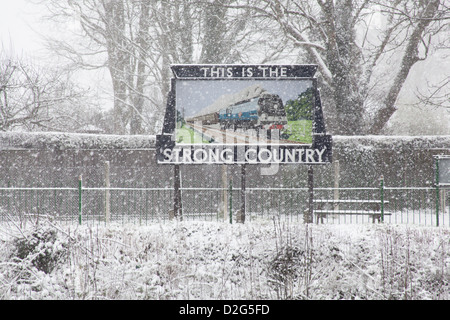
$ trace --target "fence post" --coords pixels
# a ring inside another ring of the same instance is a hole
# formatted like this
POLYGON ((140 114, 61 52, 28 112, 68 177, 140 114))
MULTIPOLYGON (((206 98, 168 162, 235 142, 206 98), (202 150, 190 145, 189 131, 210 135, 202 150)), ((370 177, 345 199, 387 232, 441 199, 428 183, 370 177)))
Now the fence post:
POLYGON ((340 196, 339 191, 340 175, 340 171, 339 160, 335 160, 334 163, 334 198, 333 198, 335 202, 334 205, 334 210, 339 211, 339 201, 338 203, 340 196))
POLYGON ((312 223, 313 221, 314 211, 313 207, 314 191, 314 185, 313 170, 313 166, 309 166, 308 169, 308 192, 309 198, 308 209, 306 214, 304 218, 304 223, 312 223))
POLYGON ((174 216, 181 221, 182 221, 182 208, 181 189, 180 191, 181 186, 180 167, 179 165, 175 164, 174 167, 174 216))
POLYGON ((228 182, 227 175, 227 165, 223 164, 222 167, 222 189, 223 187, 222 193, 223 219, 225 222, 228 215, 228 195, 227 180, 228 182))
POLYGON ((239 219, 238 219, 240 223, 245 223, 246 207, 246 166, 247 165, 243 164, 241 166, 241 208, 239 216, 239 219))
POLYGON ((232 223, 232 181, 230 178, 229 189, 229 219, 231 225, 232 223))
MULTIPOLYGON (((10 199, 11 195, 13 195, 10 189, 9 191, 8 189, 7 194, 7 208, 8 212, 11 212, 10 199)), ((8 181, 7 186, 9 188, 11 187, 10 182, 11 181, 8 181)))
POLYGON ((105 222, 108 223, 110 222, 110 189, 109 191, 110 185, 110 163, 109 161, 105 161, 105 222))
POLYGON ((78 188, 79 202, 79 223, 81 226, 82 220, 82 175, 80 175, 79 178, 78 188))
POLYGON ((439 183, 439 161, 437 157, 436 158, 435 162, 436 164, 436 182, 435 186, 436 190, 436 226, 439 226, 439 204, 440 200, 439 183))
POLYGON ((383 174, 380 178, 380 197, 381 205, 380 203, 381 218, 381 222, 384 222, 384 179, 383 174))

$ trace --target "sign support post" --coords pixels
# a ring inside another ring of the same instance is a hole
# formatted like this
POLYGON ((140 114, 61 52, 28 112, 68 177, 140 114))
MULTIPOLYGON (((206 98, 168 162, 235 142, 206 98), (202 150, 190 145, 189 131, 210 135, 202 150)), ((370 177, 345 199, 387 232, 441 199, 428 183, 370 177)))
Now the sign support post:
POLYGON ((180 191, 181 186, 180 171, 180 167, 178 164, 174 165, 174 216, 179 219, 182 220, 182 212, 181 193, 181 189, 180 191))
POLYGON ((243 223, 245 222, 246 210, 246 194, 245 196, 246 190, 246 166, 247 165, 243 164, 241 166, 241 208, 240 213, 239 222, 243 223))
POLYGON ((308 169, 308 195, 309 197, 307 214, 305 216, 304 222, 307 223, 312 223, 313 221, 313 214, 314 209, 313 209, 314 189, 314 188, 313 167, 314 166, 309 166, 308 169))
POLYGON ((228 216, 228 190, 227 181, 228 183, 227 165, 223 164, 225 165, 222 165, 222 202, 223 218, 224 222, 227 218, 228 216))

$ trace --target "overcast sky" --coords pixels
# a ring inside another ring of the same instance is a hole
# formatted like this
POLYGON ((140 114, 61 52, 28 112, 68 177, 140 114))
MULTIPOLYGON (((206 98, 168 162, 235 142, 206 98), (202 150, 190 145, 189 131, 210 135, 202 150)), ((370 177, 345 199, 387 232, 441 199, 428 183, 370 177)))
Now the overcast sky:
MULTIPOLYGON (((10 57, 17 58, 41 67, 49 67, 58 68, 61 61, 45 49, 43 35, 50 35, 54 36, 59 33, 50 23, 46 23, 43 17, 46 13, 45 4, 37 5, 33 4, 28 0, 0 0, 0 51, 4 50, 8 53, 10 57)), ((84 71, 79 72, 74 76, 73 80, 77 81, 81 86, 88 87, 95 91, 98 97, 101 101, 100 106, 106 109, 112 108, 111 88, 109 75, 106 70, 98 70, 96 71, 84 71)), ((57 37, 68 36, 68 29, 62 33, 57 37)))
MULTIPOLYGON (((42 40, 40 40, 35 30, 37 28, 39 19, 38 7, 25 0, 1 0, 0 9, 0 46, 9 51, 13 48, 15 53, 18 55, 24 55, 28 57, 35 57, 43 52, 42 40)), ((43 27, 39 24, 39 28, 43 27)))

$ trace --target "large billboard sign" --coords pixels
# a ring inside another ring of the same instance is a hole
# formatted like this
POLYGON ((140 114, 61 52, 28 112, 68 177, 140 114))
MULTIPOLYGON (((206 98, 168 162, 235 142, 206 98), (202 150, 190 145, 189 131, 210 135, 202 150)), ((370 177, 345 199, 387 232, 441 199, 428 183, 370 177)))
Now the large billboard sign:
POLYGON ((168 99, 162 134, 157 136, 157 162, 164 164, 270 164, 274 163, 293 164, 322 164, 331 162, 332 152, 331 136, 326 134, 317 83, 314 76, 317 66, 313 65, 172 65, 173 76, 170 93, 168 99))

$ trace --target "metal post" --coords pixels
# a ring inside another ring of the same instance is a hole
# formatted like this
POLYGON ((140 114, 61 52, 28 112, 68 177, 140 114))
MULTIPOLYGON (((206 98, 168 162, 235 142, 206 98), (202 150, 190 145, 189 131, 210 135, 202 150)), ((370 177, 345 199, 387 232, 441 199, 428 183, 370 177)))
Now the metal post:
POLYGON ((229 187, 229 219, 231 225, 232 223, 232 181, 230 178, 229 187))
POLYGON ((81 226, 82 220, 82 175, 80 175, 79 178, 78 190, 79 198, 79 223, 81 226))
POLYGON ((228 182, 227 175, 227 165, 223 164, 222 167, 222 185, 223 191, 222 189, 223 194, 222 197, 223 205, 222 203, 223 209, 223 221, 225 221, 228 215, 228 195, 227 180, 228 182))
POLYGON ((380 207, 381 215, 381 222, 384 222, 384 178, 382 175, 380 178, 380 199, 381 203, 380 207))
POLYGON ((174 216, 182 220, 182 214, 181 193, 181 189, 180 191, 181 184, 180 173, 180 169, 179 165, 174 165, 174 216))
POLYGON ((246 166, 247 165, 243 164, 241 166, 241 208, 240 213, 239 222, 243 223, 245 222, 246 208, 246 194, 245 196, 246 188, 246 166))
POLYGON ((334 206, 334 210, 339 211, 339 201, 338 203, 340 196, 339 192, 340 174, 340 169, 339 162, 340 161, 336 160, 334 162, 334 202, 335 200, 334 206))
MULTIPOLYGON (((8 190, 7 193, 7 208, 8 212, 11 212, 10 201, 10 197, 14 199, 15 199, 15 194, 10 190, 8 190)), ((10 181, 8 181, 7 186, 8 188, 12 187, 10 185, 10 181)))
POLYGON ((308 171, 308 188, 309 200, 308 211, 304 220, 305 223, 312 223, 313 221, 313 209, 314 189, 313 170, 313 166, 309 166, 308 171))
POLYGON ((105 222, 108 223, 110 222, 110 189, 109 191, 110 185, 110 163, 109 161, 105 161, 105 222))
POLYGON ((439 161, 437 157, 436 158, 436 197, 436 226, 439 226, 439 204, 440 200, 439 183, 439 161))

